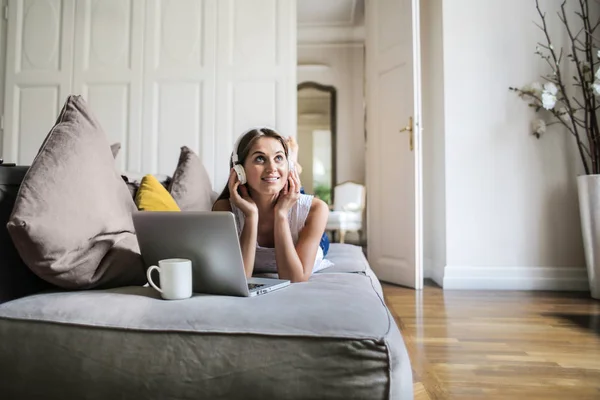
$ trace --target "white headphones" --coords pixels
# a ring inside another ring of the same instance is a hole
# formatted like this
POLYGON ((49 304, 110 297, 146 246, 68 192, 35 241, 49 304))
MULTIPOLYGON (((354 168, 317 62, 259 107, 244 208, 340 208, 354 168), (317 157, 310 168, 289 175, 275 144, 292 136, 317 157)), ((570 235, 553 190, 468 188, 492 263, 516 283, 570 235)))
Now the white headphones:
MULTIPOLYGON (((248 133, 254 130, 258 130, 267 129, 277 132, 276 130, 267 126, 260 126, 249 129, 240 135, 236 141, 232 152, 231 161, 233 165, 234 170, 236 173, 241 184, 246 184, 247 180, 244 167, 239 161, 238 154, 238 149, 241 139, 248 133)), ((294 168, 294 163, 288 157, 288 167, 291 172, 294 168)))
POLYGON ((238 160, 238 155, 237 153, 240 141, 245 135, 253 129, 250 129, 239 136, 234 145, 231 160, 234 170, 236 173, 241 184, 245 184, 247 181, 245 171, 243 166, 238 160))

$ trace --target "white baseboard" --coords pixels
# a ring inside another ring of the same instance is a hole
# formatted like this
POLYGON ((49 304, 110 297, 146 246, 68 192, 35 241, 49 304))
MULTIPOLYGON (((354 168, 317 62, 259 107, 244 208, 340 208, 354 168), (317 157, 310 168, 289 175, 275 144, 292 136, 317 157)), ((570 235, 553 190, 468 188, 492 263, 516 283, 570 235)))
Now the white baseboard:
POLYGON ((436 266, 431 258, 424 257, 423 262, 423 275, 424 279, 432 279, 437 285, 442 286, 443 277, 444 273, 444 269, 443 264, 436 266))
POLYGON ((443 284, 445 267, 441 266, 433 269, 431 278, 438 286, 443 287, 443 284))
POLYGON ((456 289, 465 290, 537 290, 560 291, 589 291, 588 278, 586 269, 579 267, 480 267, 454 266, 446 266, 443 275, 443 290, 450 290, 456 289))

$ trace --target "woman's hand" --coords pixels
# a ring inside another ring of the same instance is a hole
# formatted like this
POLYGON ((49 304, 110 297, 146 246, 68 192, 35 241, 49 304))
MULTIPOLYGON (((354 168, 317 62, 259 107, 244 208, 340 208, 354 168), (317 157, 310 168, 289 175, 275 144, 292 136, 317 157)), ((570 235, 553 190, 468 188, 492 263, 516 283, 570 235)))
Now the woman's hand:
POLYGON ((301 185, 296 170, 289 171, 287 183, 282 190, 279 195, 279 197, 275 206, 275 212, 283 214, 287 217, 289 211, 296 203, 300 196, 300 191, 301 185))
POLYGON ((249 195, 248 191, 245 185, 241 185, 236 173, 232 167, 230 174, 228 185, 230 193, 230 198, 235 206, 241 210, 246 218, 256 217, 258 214, 258 209, 256 204, 249 195), (238 192, 238 188, 240 189, 241 195, 238 192))

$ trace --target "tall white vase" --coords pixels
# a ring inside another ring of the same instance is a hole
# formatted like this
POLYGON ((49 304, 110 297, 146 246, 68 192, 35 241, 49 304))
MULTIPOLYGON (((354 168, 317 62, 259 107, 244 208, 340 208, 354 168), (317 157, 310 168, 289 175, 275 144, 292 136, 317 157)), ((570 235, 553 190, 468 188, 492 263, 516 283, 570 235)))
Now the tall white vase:
POLYGON ((591 296, 595 299, 600 299, 600 175, 582 175, 577 178, 581 223, 585 251, 586 265, 588 274, 591 296))

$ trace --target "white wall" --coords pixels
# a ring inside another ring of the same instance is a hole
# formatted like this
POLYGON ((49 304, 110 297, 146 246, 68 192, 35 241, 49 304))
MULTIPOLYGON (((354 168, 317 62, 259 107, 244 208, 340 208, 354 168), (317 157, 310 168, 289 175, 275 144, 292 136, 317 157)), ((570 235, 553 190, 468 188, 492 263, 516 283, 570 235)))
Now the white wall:
POLYGON ((337 93, 337 181, 339 183, 350 180, 360 183, 365 183, 365 150, 364 127, 363 92, 364 80, 364 46, 355 44, 325 44, 317 45, 299 44, 297 54, 299 64, 327 64, 329 68, 320 69, 298 68, 297 77, 298 83, 313 81, 321 84, 335 86, 337 93))
POLYGON ((331 177, 332 169, 331 165, 332 163, 331 150, 332 146, 331 139, 331 132, 327 129, 320 130, 316 130, 312 131, 313 143, 312 151, 313 155, 313 159, 319 162, 316 166, 316 169, 313 165, 313 174, 315 183, 332 187, 332 182, 331 177))
POLYGON ((432 278, 441 286, 446 259, 445 169, 444 94, 444 87, 442 13, 442 0, 421 0, 421 51, 423 132, 423 225, 424 277, 432 278))
POLYGON ((300 177, 302 184, 306 193, 314 193, 313 180, 311 177, 313 176, 313 157, 312 150, 313 144, 312 129, 309 129, 300 125, 297 131, 297 140, 301 150, 298 155, 298 162, 302 168, 302 171, 300 177))
MULTIPOLYGON (((577 202, 576 177, 580 170, 580 161, 564 149, 572 143, 562 129, 552 129, 539 141, 530 134, 530 124, 535 113, 507 87, 520 86, 539 79, 540 74, 548 72, 548 66, 534 54, 536 43, 544 38, 532 21, 539 21, 533 1, 513 0, 444 0, 443 5, 443 92, 438 88, 436 93, 444 96, 446 184, 446 227, 447 265, 444 278, 444 288, 585 289, 587 285, 583 269, 585 265, 577 202)), ((541 3, 548 11, 556 49, 565 42, 561 26, 555 15, 562 0, 546 0, 541 3)))

